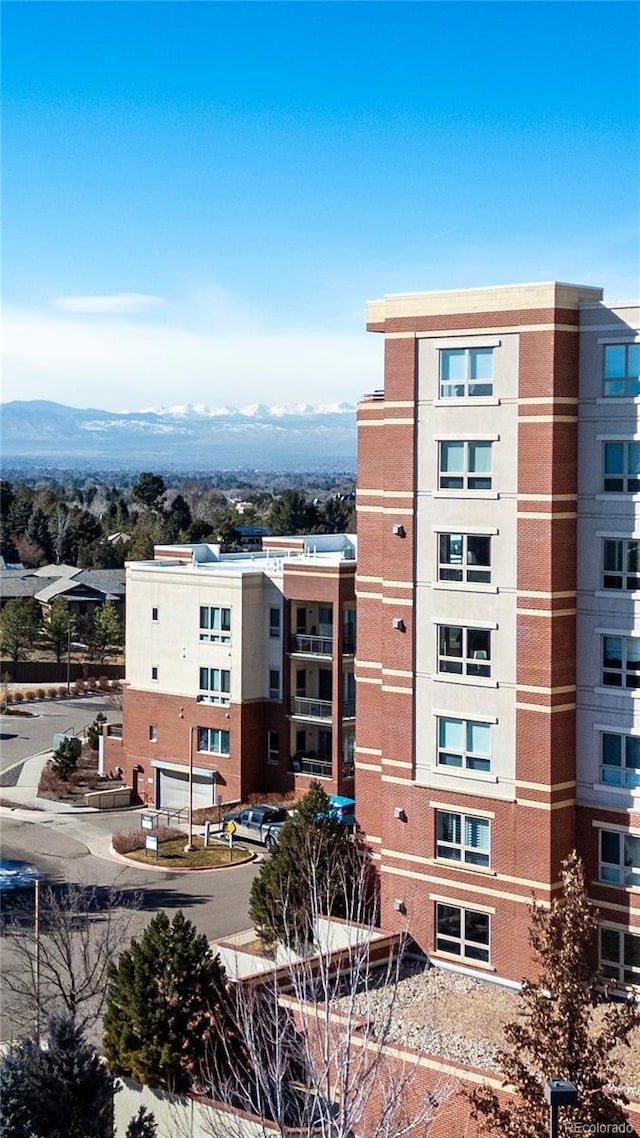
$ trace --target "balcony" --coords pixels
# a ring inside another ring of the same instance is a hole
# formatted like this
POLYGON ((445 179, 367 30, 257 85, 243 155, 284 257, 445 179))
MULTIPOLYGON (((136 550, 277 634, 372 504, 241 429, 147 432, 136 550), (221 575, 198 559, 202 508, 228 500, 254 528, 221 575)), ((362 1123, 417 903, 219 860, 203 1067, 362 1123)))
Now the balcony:
POLYGON ((291 715, 299 718, 319 720, 331 720, 332 717, 333 705, 332 701, 321 700, 298 696, 291 700, 291 715))
POLYGON ((319 635, 295 634, 292 637, 291 649, 292 653, 317 656, 331 657, 333 653, 333 638, 319 635))
POLYGON ((300 773, 321 778, 332 778, 332 764, 330 759, 325 759, 317 757, 313 752, 309 753, 305 753, 297 752, 291 759, 291 769, 296 773, 300 773))

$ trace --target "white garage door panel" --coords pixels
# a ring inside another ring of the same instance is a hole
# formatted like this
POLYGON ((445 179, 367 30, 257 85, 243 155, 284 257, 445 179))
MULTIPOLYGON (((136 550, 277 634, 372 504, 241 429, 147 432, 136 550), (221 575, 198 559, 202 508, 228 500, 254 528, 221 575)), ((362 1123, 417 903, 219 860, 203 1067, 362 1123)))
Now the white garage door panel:
MULTIPOLYGON (((184 773, 161 769, 159 775, 157 807, 177 809, 188 807, 188 774, 184 773)), ((214 802, 214 783, 213 776, 194 775, 193 782, 193 809, 211 806, 214 802)))

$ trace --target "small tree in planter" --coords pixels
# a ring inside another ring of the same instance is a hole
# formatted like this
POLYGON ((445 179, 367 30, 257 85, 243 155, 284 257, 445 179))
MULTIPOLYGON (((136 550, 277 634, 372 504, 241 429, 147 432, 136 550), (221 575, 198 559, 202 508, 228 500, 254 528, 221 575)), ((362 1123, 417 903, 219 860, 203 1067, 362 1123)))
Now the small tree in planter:
POLYGON ((99 739, 102 733, 102 727, 107 721, 106 717, 102 712, 98 712, 94 720, 87 730, 87 741, 88 745, 92 751, 98 751, 99 745, 99 739))
POLYGON ((65 738, 58 746, 54 752, 53 757, 50 761, 50 766, 52 771, 57 778, 64 782, 68 781, 71 774, 75 771, 79 754, 78 745, 78 741, 70 738, 65 738))

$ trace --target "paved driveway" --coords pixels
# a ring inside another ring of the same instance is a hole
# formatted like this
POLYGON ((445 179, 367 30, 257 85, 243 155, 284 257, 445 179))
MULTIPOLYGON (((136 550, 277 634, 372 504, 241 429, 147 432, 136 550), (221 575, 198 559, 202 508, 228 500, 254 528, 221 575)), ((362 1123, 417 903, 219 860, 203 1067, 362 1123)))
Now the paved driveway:
POLYGON ((37 701, 24 706, 31 712, 30 716, 0 714, 0 786, 15 786, 19 772, 17 764, 22 760, 51 749, 53 734, 70 732, 78 733, 91 723, 100 710, 110 722, 121 722, 121 711, 113 707, 108 698, 96 696, 83 698, 37 701), (7 773, 11 767, 14 773, 11 777, 7 773))

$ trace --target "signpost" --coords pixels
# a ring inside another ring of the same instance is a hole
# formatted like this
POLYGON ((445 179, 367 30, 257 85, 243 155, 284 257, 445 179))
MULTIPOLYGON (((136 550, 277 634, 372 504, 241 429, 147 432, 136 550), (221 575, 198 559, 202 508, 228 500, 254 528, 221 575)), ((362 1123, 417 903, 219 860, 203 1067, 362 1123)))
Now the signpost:
POLYGON ((144 814, 144 812, 141 816, 141 828, 144 830, 151 830, 155 828, 155 824, 157 821, 157 817, 154 818, 154 815, 150 814, 144 814))
POLYGON ((147 833, 145 836, 145 847, 146 851, 155 851, 156 857, 156 862, 158 859, 159 843, 157 834, 151 834, 147 833))
POLYGON ((225 824, 225 828, 228 835, 229 846, 230 856, 230 860, 232 860, 233 842, 233 836, 236 831, 236 824, 232 821, 230 821, 225 824))

